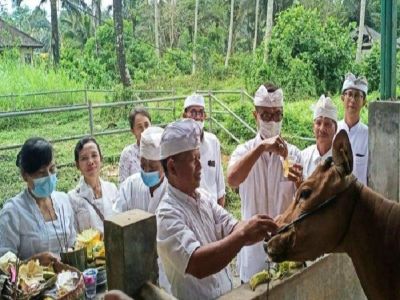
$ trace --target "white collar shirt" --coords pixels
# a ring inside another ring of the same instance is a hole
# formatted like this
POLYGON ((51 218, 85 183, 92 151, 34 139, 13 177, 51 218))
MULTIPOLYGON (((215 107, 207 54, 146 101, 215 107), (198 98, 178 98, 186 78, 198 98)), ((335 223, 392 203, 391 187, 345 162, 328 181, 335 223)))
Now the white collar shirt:
POLYGON ((93 228, 99 231, 103 234, 104 232, 104 226, 103 222, 93 206, 97 208, 103 216, 106 219, 114 215, 113 204, 119 199, 119 192, 114 183, 104 181, 100 178, 102 197, 96 200, 93 190, 85 181, 82 175, 76 188, 68 192, 68 194, 75 217, 75 227, 77 232, 80 233, 86 229, 93 228))
POLYGON ((120 197, 118 201, 114 204, 114 210, 118 212, 123 212, 129 210, 136 209, 140 209, 154 214, 161 200, 166 192, 168 182, 166 176, 160 185, 154 191, 152 196, 149 187, 145 185, 141 177, 141 173, 136 173, 127 178, 120 186, 120 197))
POLYGON ((8 251, 14 252, 19 258, 24 260, 38 253, 48 251, 58 256, 60 252, 64 251, 64 247, 71 247, 74 245, 76 234, 74 227, 74 214, 66 194, 59 192, 52 192, 51 197, 57 219, 52 221, 46 221, 34 199, 27 189, 6 202, 0 212, 0 257, 8 251))
POLYGON ((168 185, 167 193, 161 202, 156 212, 157 220, 157 241, 158 253, 163 263, 168 280, 171 284, 171 290, 173 295, 179 299, 214 299, 231 290, 233 286, 228 266, 216 273, 202 279, 198 279, 191 275, 186 273, 189 260, 194 251, 198 248, 222 239, 231 233, 237 222, 226 210, 219 206, 207 191, 201 188, 197 189, 197 195, 195 199, 182 192, 170 185, 168 185))
MULTIPOLYGON (((239 186, 239 193, 241 200, 241 215, 243 220, 247 220, 256 214, 266 214, 273 218, 285 211, 292 201, 296 190, 295 185, 284 176, 282 162, 280 156, 273 153, 264 152, 258 159, 253 166, 247 177, 239 186)), ((241 281, 248 282, 251 276, 267 267, 266 261, 267 257, 263 247, 263 241, 251 246, 242 247, 238 257, 238 264, 241 281)), ((245 143, 238 146, 232 154, 229 163, 229 167, 231 166, 262 142, 261 136, 258 133, 255 138, 250 140, 245 143)), ((296 156, 296 162, 300 162, 301 158, 299 149, 291 144, 287 144, 289 155, 296 156)))
MULTIPOLYGON (((113 209, 117 212, 123 212, 134 209, 140 209, 154 214, 160 202, 166 193, 168 184, 167 178, 164 176, 162 183, 153 191, 153 195, 151 195, 149 187, 144 184, 140 173, 136 173, 127 178, 120 186, 120 197, 114 204, 113 209)), ((170 285, 168 281, 162 264, 158 257, 159 277, 159 285, 170 294, 170 285)))
POLYGON ((319 152, 316 144, 314 144, 301 151, 301 164, 303 168, 303 179, 305 179, 309 177, 320 163, 325 161, 328 157, 332 156, 332 149, 328 149, 330 150, 322 156, 321 156, 319 152))
POLYGON ((344 120, 338 121, 338 132, 342 129, 346 130, 348 134, 352 149, 353 155, 353 173, 357 178, 361 182, 367 186, 368 159, 368 127, 360 121, 350 129, 344 120))
POLYGON ((119 182, 121 183, 127 179, 130 175, 140 172, 141 169, 140 164, 140 155, 139 157, 140 151, 139 147, 140 146, 135 143, 127 146, 124 148, 121 154, 119 164, 119 182))
POLYGON ((223 171, 221 158, 220 143, 218 139, 214 134, 204 131, 203 139, 200 145, 200 160, 202 169, 201 172, 201 178, 200 187, 208 191, 213 197, 216 201, 225 195, 225 184, 223 171))

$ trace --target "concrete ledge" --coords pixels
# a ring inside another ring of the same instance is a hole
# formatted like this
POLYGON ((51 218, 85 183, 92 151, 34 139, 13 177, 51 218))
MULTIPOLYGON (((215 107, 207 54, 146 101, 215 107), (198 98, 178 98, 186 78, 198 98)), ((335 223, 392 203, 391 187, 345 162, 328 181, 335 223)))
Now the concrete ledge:
MULTIPOLYGON (((326 300, 349 299, 367 299, 361 287, 350 258, 345 254, 332 254, 322 258, 308 267, 294 274, 290 277, 270 283, 268 299, 274 299, 278 300, 285 299, 289 300, 298 299, 322 299, 326 300)), ((219 298, 220 300, 267 299, 267 284, 263 284, 257 287, 255 291, 251 290, 248 284, 244 284, 219 298)))

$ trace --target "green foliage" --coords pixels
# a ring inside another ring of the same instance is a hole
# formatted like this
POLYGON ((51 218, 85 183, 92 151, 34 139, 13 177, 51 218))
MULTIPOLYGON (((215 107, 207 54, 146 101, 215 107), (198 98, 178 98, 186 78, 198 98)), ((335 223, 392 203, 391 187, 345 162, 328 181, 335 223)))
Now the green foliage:
POLYGON ((293 100, 310 96, 314 96, 326 92, 335 93, 339 90, 343 76, 350 68, 354 51, 354 46, 350 38, 349 33, 352 27, 343 27, 334 16, 322 20, 317 10, 310 10, 298 5, 283 12, 278 16, 276 24, 273 29, 272 36, 268 48, 268 62, 263 64, 263 54, 261 49, 254 58, 244 62, 243 71, 243 76, 247 77, 247 89, 254 91, 258 85, 267 81, 271 81, 283 87, 286 95, 286 99, 293 100))
POLYGON ((362 60, 360 67, 360 74, 363 74, 367 78, 369 91, 378 91, 380 84, 380 73, 381 65, 380 67, 381 59, 380 42, 373 45, 371 52, 362 60))

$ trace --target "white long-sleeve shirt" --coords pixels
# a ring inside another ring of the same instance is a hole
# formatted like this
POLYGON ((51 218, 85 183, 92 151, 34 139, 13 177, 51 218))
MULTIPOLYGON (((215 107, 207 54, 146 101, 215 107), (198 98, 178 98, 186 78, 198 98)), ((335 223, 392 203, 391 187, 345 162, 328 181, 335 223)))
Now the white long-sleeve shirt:
POLYGON ((6 202, 3 208, 0 212, 0 256, 10 251, 17 255, 21 259, 27 259, 32 256, 39 253, 48 251, 58 256, 60 252, 63 252, 65 246, 70 247, 74 246, 76 234, 74 226, 74 214, 66 193, 54 192, 51 195, 53 206, 57 219, 52 221, 46 221, 34 199, 27 189, 6 202))

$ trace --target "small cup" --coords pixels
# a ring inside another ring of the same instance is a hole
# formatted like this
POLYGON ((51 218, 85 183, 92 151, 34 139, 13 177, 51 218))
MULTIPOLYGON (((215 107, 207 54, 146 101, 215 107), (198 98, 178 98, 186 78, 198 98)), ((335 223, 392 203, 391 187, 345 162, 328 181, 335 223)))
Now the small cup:
POLYGON ((72 266, 76 268, 80 271, 84 271, 86 268, 87 259, 86 252, 86 247, 85 247, 75 250, 74 250, 67 252, 61 252, 60 255, 61 261, 66 264, 72 266))
POLYGON ((284 173, 284 177, 288 177, 289 173, 289 169, 296 163, 296 157, 292 155, 288 155, 284 160, 281 156, 282 165, 284 173))
POLYGON ((86 299, 95 299, 96 295, 97 275, 98 271, 94 268, 90 268, 83 271, 83 276, 86 289, 86 299))

